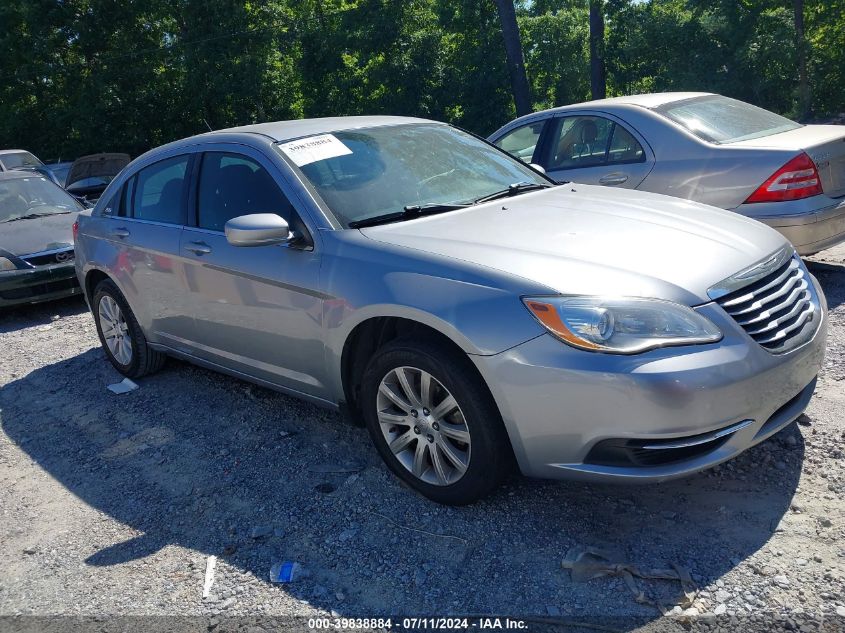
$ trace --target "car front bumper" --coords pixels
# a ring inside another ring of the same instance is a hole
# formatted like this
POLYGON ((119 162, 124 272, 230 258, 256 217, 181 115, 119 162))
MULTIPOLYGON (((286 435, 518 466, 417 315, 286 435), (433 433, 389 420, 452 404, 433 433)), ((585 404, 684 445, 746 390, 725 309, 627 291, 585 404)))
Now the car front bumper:
POLYGON ((710 303, 698 309, 725 333, 720 343, 669 348, 629 356, 592 353, 574 349, 545 334, 495 356, 472 356, 500 409, 521 471, 528 476, 591 480, 655 482, 684 476, 713 466, 735 456, 785 427, 803 412, 812 396, 825 351, 827 319, 823 296, 819 290, 823 309, 821 322, 811 341, 784 355, 771 354, 746 335, 719 306, 710 303), (617 458, 626 450, 626 459, 617 458))
POLYGON ((780 203, 744 204, 734 210, 760 221, 777 230, 793 244, 800 255, 810 255, 836 245, 845 241, 845 200, 828 198, 822 195, 792 202, 780 203))
POLYGON ((76 276, 73 260, 57 264, 40 266, 33 268, 13 270, 0 272, 0 308, 52 300, 74 295, 81 292, 76 276))

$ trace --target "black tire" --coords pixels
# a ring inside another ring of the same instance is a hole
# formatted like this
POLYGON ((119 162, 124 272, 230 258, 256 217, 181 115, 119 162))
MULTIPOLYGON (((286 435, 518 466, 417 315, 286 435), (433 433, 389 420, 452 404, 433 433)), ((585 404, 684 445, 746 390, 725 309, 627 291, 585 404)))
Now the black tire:
POLYGON ((362 380, 361 405, 363 416, 371 438, 381 456, 392 472, 412 488, 435 502, 448 505, 464 505, 472 503, 492 492, 512 469, 513 459, 508 437, 498 409, 486 386, 469 359, 449 346, 435 341, 401 339, 389 343, 375 353, 368 364, 362 380), (453 483, 438 485, 424 481, 413 473, 397 459, 382 432, 378 416, 378 394, 381 381, 393 370, 402 367, 413 367, 429 373, 455 397, 470 435, 471 449, 467 470, 453 483))
POLYGON ((92 304, 92 310, 99 338, 104 351, 108 359, 121 374, 131 378, 138 378, 155 372, 161 369, 166 360, 166 355, 153 349, 149 346, 141 328, 131 309, 117 286, 110 280, 103 280, 95 288, 92 304), (132 353, 129 362, 125 364, 121 363, 111 352, 106 342, 100 320, 99 309, 100 303, 104 296, 111 297, 118 305, 125 320, 132 347, 132 353))

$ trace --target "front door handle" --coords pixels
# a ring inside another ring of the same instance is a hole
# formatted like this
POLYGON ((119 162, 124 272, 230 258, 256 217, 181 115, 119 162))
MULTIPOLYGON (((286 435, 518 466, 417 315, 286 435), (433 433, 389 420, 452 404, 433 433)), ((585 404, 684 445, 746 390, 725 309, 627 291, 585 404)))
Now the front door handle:
POLYGON ((130 232, 126 228, 120 227, 121 228, 116 228, 110 231, 111 236, 123 239, 129 236, 130 232))
POLYGON ((185 246, 185 249, 197 255, 202 255, 211 253, 212 251, 211 247, 204 242, 198 241, 194 241, 185 246))
POLYGON ((628 180, 628 175, 623 173, 615 172, 616 173, 611 173, 604 176, 599 179, 599 183, 603 185, 616 185, 624 183, 628 180))

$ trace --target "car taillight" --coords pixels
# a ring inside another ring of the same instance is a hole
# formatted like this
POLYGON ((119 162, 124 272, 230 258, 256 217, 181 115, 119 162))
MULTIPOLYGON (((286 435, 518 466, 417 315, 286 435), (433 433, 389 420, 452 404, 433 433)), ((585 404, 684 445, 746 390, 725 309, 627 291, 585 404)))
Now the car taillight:
POLYGON ((75 243, 77 238, 79 227, 79 223, 77 219, 73 224, 72 227, 72 233, 74 241, 75 243))
POLYGON ((764 182, 746 201, 748 203, 788 201, 806 198, 823 193, 819 174, 815 164, 807 154, 802 152, 784 165, 764 182))

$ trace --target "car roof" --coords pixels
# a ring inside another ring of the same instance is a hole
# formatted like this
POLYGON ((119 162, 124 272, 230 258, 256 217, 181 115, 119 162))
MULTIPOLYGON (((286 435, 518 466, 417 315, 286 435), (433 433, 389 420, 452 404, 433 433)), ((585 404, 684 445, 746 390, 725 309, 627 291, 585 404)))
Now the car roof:
POLYGON ((0 155, 10 154, 15 153, 28 153, 32 153, 27 150, 21 149, 0 149, 0 155))
POLYGON ((271 138, 276 142, 300 138, 316 134, 329 133, 346 130, 398 125, 412 123, 436 123, 429 120, 411 117, 378 115, 374 116, 357 116, 304 119, 270 122, 229 128, 218 130, 200 135, 205 137, 217 134, 249 133, 260 134, 271 138))
POLYGON ((571 109, 598 108, 607 105, 633 105, 650 109, 659 107, 666 104, 696 97, 715 96, 714 93, 700 92, 665 92, 661 93, 649 93, 615 97, 561 106, 549 109, 542 112, 553 112, 571 109))

